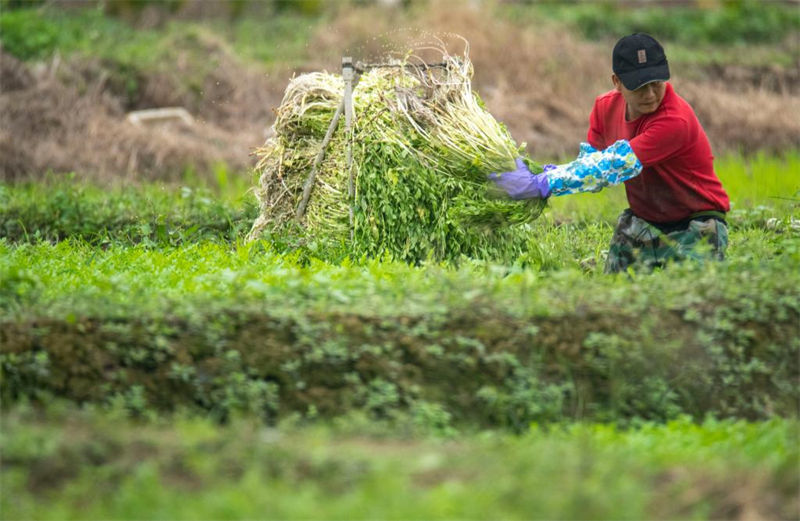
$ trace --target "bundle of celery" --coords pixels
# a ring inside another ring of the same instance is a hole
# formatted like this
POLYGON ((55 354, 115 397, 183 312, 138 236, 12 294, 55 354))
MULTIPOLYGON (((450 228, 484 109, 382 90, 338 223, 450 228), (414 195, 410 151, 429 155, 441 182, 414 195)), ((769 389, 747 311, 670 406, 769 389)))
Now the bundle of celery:
MULTIPOLYGON (((328 73, 311 73, 294 78, 287 88, 274 125, 274 137, 258 150, 260 181, 256 191, 262 209, 248 237, 291 235, 304 240, 347 251, 351 255, 387 256, 412 262, 424 260, 456 260, 463 256, 509 262, 526 249, 531 234, 527 224, 539 216, 545 203, 540 200, 514 201, 498 197, 487 178, 488 173, 514 169, 514 159, 523 153, 504 127, 490 115, 471 88, 472 65, 466 56, 454 57, 443 53, 444 67, 433 69, 421 65, 411 56, 388 67, 371 69, 362 75, 353 93, 355 122, 349 136, 342 117, 327 147, 303 216, 296 222, 296 209, 301 200, 303 188, 343 94, 343 78, 328 73), (347 168, 348 140, 352 140, 352 167, 347 168), (354 197, 350 197, 348 187, 351 174, 354 181, 354 197)), ((540 172, 540 166, 528 161, 531 171, 540 172)))

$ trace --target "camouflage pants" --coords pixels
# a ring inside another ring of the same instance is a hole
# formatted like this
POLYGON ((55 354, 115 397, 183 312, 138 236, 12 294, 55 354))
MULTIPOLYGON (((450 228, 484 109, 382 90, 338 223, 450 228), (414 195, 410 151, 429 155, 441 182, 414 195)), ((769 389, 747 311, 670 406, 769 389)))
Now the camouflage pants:
POLYGON ((688 220, 686 227, 673 231, 665 232, 644 220, 635 216, 630 209, 626 209, 620 216, 611 240, 605 268, 605 273, 614 273, 627 270, 629 266, 648 269, 665 266, 669 261, 679 261, 687 259, 702 260, 707 259, 722 260, 728 243, 728 234, 725 222, 718 219, 705 217, 688 220))

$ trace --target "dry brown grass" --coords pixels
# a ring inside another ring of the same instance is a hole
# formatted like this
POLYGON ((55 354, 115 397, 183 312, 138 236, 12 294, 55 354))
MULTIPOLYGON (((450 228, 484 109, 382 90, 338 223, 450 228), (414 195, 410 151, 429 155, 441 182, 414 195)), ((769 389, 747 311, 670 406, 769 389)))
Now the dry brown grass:
POLYGON ((797 94, 779 93, 753 87, 748 87, 735 91, 726 88, 727 84, 708 80, 704 82, 674 82, 678 91, 694 108, 716 150, 739 148, 748 153, 763 150, 773 152, 800 147, 800 98, 797 94))
POLYGON ((245 167, 240 157, 247 157, 247 148, 241 141, 202 123, 190 128, 138 128, 127 122, 124 113, 114 99, 100 90, 84 93, 52 79, 41 79, 28 88, 3 93, 0 97, 0 109, 3 132, 0 136, 0 150, 9 151, 0 158, 1 177, 5 180, 19 180, 50 171, 62 172, 75 171, 94 179, 109 177, 160 178, 178 176, 189 164, 199 169, 210 169, 216 162, 223 161, 245 167))
MULTIPOLYGON (((174 179, 190 164, 200 172, 209 171, 216 162, 226 162, 233 170, 253 167, 252 151, 263 142, 291 72, 271 74, 243 64, 221 38, 202 32, 189 45, 215 65, 202 79, 201 94, 188 92, 183 79, 197 74, 197 62, 180 56, 168 69, 144 73, 136 98, 129 98, 98 61, 72 61, 33 69, 0 51, 0 180, 33 178, 49 171, 75 171, 94 179, 174 179), (136 128, 125 121, 126 110, 178 105, 186 107, 198 121, 191 127, 167 126, 151 129, 136 128)), ((298 72, 327 69, 338 71, 341 56, 349 53, 357 59, 376 60, 389 51, 402 52, 415 43, 438 35, 451 43, 457 53, 463 45, 448 35, 458 33, 468 40, 475 71, 474 86, 494 116, 506 124, 517 141, 527 143, 530 155, 540 160, 572 157, 586 134, 588 115, 595 97, 611 88, 608 45, 582 41, 545 22, 526 26, 494 17, 487 9, 466 3, 432 2, 423 9, 408 11, 377 8, 344 9, 316 33, 308 45, 309 60, 298 72)), ((693 105, 718 155, 728 150, 777 151, 800 146, 800 92, 786 87, 787 82, 757 81, 757 70, 743 82, 682 76, 673 66, 677 91, 693 105)))
POLYGON ((216 163, 225 163, 232 169, 245 170, 253 166, 251 149, 262 142, 271 107, 280 92, 270 87, 263 75, 239 66, 228 51, 220 51, 218 66, 204 81, 204 95, 199 99, 186 93, 177 80, 192 64, 176 62, 173 74, 154 73, 142 78, 142 87, 134 100, 125 98, 100 65, 91 61, 75 61, 42 67, 35 73, 6 53, 0 54, 0 74, 3 78, 0 109, 0 180, 19 180, 39 176, 49 171, 62 172, 74 171, 94 180, 145 179, 174 179, 181 176, 187 167, 203 173, 211 171, 216 163), (153 127, 136 127, 126 120, 127 109, 185 106, 195 115, 195 125, 164 124, 153 127))
POLYGON ((544 23, 536 32, 494 17, 485 9, 462 3, 460 9, 444 3, 431 3, 431 8, 394 18, 391 11, 377 9, 342 12, 332 24, 319 32, 311 45, 319 67, 336 68, 340 54, 333 54, 341 48, 372 60, 387 50, 402 52, 411 45, 435 36, 441 37, 458 52, 463 48, 461 42, 449 36, 454 33, 462 36, 469 42, 471 58, 475 69, 474 86, 494 116, 505 123, 517 140, 527 142, 532 157, 567 155, 576 151, 578 142, 585 136, 585 126, 595 96, 606 90, 610 79, 603 55, 597 47, 583 42, 544 23))
MULTIPOLYGON (((505 123, 518 141, 527 143, 532 157, 568 157, 576 152, 578 142, 585 139, 589 114, 595 97, 611 89, 610 50, 603 45, 582 41, 543 20, 541 24, 524 26, 494 17, 484 8, 462 4, 457 10, 447 2, 437 2, 426 10, 392 21, 391 12, 386 10, 354 11, 343 13, 327 28, 319 33, 313 47, 320 64, 330 68, 336 65, 333 49, 357 49, 372 57, 384 49, 399 49, 409 34, 435 34, 458 33, 470 41, 470 55, 475 66, 475 87, 494 116, 505 123), (397 26, 414 27, 416 31, 397 30, 397 26), (384 34, 382 39, 374 39, 373 34, 384 34)), ((747 71, 735 66, 716 73, 732 77, 723 82, 712 77, 701 80, 682 79, 677 75, 673 81, 679 93, 692 104, 716 151, 742 150, 747 153, 763 150, 774 152, 800 146, 800 92, 787 86, 799 71, 791 70, 782 76, 774 71, 760 81, 762 71, 747 71)), ((673 67, 673 76, 681 71, 673 67)))

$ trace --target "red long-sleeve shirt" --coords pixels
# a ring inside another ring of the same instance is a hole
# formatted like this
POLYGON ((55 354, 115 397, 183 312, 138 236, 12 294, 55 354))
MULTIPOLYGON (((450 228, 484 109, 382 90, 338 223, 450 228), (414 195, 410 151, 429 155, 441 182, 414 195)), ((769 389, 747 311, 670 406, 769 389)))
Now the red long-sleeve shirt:
POLYGON ((597 149, 604 149, 620 139, 627 139, 643 167, 640 175, 625 182, 627 196, 630 208, 640 218, 657 223, 680 221, 697 212, 711 210, 725 212, 729 211, 729 199, 713 169, 713 156, 708 139, 691 106, 674 91, 671 85, 667 82, 663 100, 657 110, 631 121, 625 121, 626 104, 622 94, 615 90, 602 95, 596 99, 590 118, 588 142, 597 149))

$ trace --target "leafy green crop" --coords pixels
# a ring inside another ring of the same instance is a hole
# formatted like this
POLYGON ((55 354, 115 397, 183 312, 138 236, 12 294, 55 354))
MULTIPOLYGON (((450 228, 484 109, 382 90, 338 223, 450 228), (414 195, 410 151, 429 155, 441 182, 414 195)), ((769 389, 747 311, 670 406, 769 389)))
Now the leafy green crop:
POLYGON ((111 40, 110 35, 115 34, 121 38, 130 37, 133 31, 121 22, 106 18, 100 10, 82 10, 76 14, 64 14, 59 16, 54 13, 46 14, 41 8, 35 9, 19 9, 4 11, 0 20, 0 40, 5 51, 23 60, 48 58, 56 50, 67 53, 93 46, 101 48, 111 40))
POLYGON ((800 241, 789 237, 780 242, 783 251, 768 262, 744 254, 723 263, 674 265, 664 271, 633 278, 588 276, 577 270, 542 271, 472 262, 457 270, 369 260, 333 265, 283 256, 258 243, 234 246, 204 242, 164 248, 110 246, 106 251, 75 242, 4 247, 0 269, 3 310, 3 396, 9 400, 63 396, 77 401, 108 402, 141 385, 140 407, 166 410, 191 403, 221 419, 238 410, 254 411, 270 420, 310 408, 332 417, 356 408, 381 416, 433 403, 459 422, 519 427, 531 422, 585 417, 626 422, 635 418, 666 419, 685 413, 701 416, 709 412, 753 418, 795 413, 800 397, 797 393, 800 304, 797 293, 800 241))
MULTIPOLYGON (((536 12, 564 21, 581 31, 587 38, 594 39, 607 37, 616 38, 636 32, 646 32, 667 40, 693 45, 710 43, 721 44, 750 44, 779 42, 800 30, 800 14, 796 7, 779 2, 763 2, 756 0, 722 0, 721 5, 706 8, 688 7, 675 7, 665 8, 661 6, 632 8, 620 2, 592 2, 576 4, 545 3, 536 7, 536 12)), ((522 8, 516 8, 515 13, 519 14, 522 8)))
MULTIPOLYGON (((457 265, 427 262, 417 266, 383 259, 330 257, 311 242, 298 248, 279 242, 244 242, 243 235, 255 210, 248 200, 205 189, 146 186, 110 191, 73 184, 2 186, 0 213, 6 236, 0 240, 0 310, 3 382, 0 389, 7 404, 31 399, 44 404, 54 396, 109 405, 120 401, 135 414, 146 415, 185 407, 221 420, 245 412, 273 422, 291 415, 337 417, 359 410, 372 419, 415 414, 442 425, 486 425, 521 430, 531 421, 551 422, 571 418, 590 418, 625 423, 711 413, 752 419, 797 413, 799 285, 800 239, 794 198, 775 195, 793 193, 796 181, 783 173, 797 161, 790 154, 784 159, 755 158, 743 168, 722 160, 720 172, 734 199, 728 259, 723 263, 671 265, 662 271, 609 277, 601 275, 604 248, 619 204, 617 192, 575 197, 576 207, 553 205, 552 213, 531 225, 532 237, 524 254, 503 265, 462 258, 457 265)), ((231 189, 221 176, 219 188, 231 189)))
POLYGON ((0 236, 11 242, 61 241, 68 238, 79 239, 96 246, 115 243, 159 245, 175 245, 190 241, 209 240, 234 242, 248 230, 257 212, 254 200, 245 198, 227 202, 219 193, 206 188, 185 186, 175 190, 155 185, 136 188, 119 188, 111 191, 88 185, 80 185, 67 179, 52 183, 8 186, 0 186, 0 236))
MULTIPOLYGON (((277 113, 273 137, 258 151, 260 179, 256 192, 262 210, 248 237, 284 235, 297 236, 299 241, 312 240, 349 255, 388 256, 410 262, 459 260, 462 256, 507 261, 521 254, 530 237, 526 225, 542 214, 544 200, 513 201, 506 197, 491 197, 488 174, 513 170, 515 158, 523 154, 504 126, 491 116, 471 88, 472 65, 467 55, 453 57, 442 47, 440 51, 445 66, 434 70, 420 64, 420 58, 412 54, 385 67, 363 71, 353 92, 353 110, 360 115, 353 129, 347 130, 339 117, 343 105, 344 78, 318 71, 291 79, 277 113), (325 158, 318 156, 324 144, 325 158)), ((529 167, 536 173, 542 168, 529 160, 529 167)))
MULTIPOLYGON (((76 8, 64 9, 45 5, 34 7, 4 9, 0 21, 0 37, 4 50, 22 60, 37 60, 46 59, 56 52, 63 56, 78 54, 103 57, 110 65, 140 71, 162 65, 170 64, 175 50, 194 51, 198 34, 212 32, 231 42, 242 56, 268 66, 299 63, 304 56, 308 34, 320 21, 318 17, 304 16, 289 12, 278 15, 265 14, 256 20, 246 17, 224 24, 220 21, 203 24, 173 20, 160 30, 136 28, 119 18, 108 16, 99 8, 76 8)), ((209 65, 208 54, 196 57, 195 66, 202 68, 209 65)))
POLYGON ((794 420, 773 420, 761 423, 709 420, 696 424, 683 417, 666 424, 644 424, 637 429, 621 430, 606 424, 577 424, 530 429, 518 436, 487 432, 447 438, 419 435, 431 432, 412 418, 380 427, 354 419, 332 426, 282 424, 269 430, 254 422, 238 421, 223 427, 199 418, 172 417, 169 421, 129 421, 119 409, 107 414, 65 407, 49 407, 46 419, 21 407, 4 414, 1 444, 4 460, 0 506, 7 518, 44 519, 102 518, 237 519, 306 519, 310 518, 385 519, 631 519, 726 518, 743 507, 771 519, 796 518, 800 512, 797 499, 800 425, 794 420))
MULTIPOLYGON (((246 179, 230 176, 220 168, 216 187, 203 187, 188 179, 185 186, 146 185, 108 190, 81 184, 70 178, 35 184, 0 185, 0 237, 11 243, 80 239, 94 245, 136 245, 164 246, 200 241, 215 241, 233 244, 242 239, 258 213, 254 200, 247 192, 246 179)), ((732 200, 732 211, 728 216, 731 238, 729 255, 768 259, 780 254, 787 243, 790 247, 800 201, 800 186, 795 177, 787 174, 800 168, 798 152, 787 151, 783 157, 754 156, 747 158, 726 155, 716 160, 716 169, 732 200)), ((529 239, 519 253, 509 255, 505 262, 549 271, 581 266, 591 272, 602 269, 603 255, 617 216, 626 205, 623 187, 616 187, 600 193, 551 198, 541 218, 528 226, 529 239)), ((305 243, 292 239, 291 234, 269 236, 270 249, 279 252, 291 252, 306 259, 315 258, 337 263, 347 256, 347 248, 327 249, 312 236, 305 243)))

